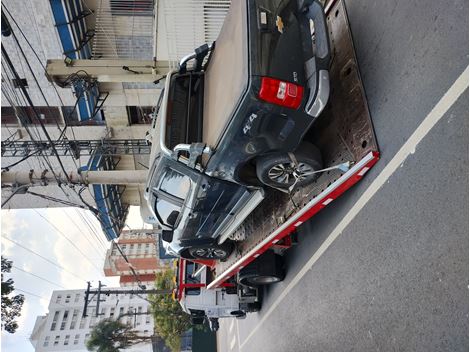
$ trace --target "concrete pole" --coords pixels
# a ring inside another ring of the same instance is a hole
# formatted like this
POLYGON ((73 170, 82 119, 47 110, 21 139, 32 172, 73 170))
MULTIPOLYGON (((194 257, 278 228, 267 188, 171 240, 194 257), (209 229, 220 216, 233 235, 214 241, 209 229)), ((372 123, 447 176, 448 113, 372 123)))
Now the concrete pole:
MULTIPOLYGON (((145 184, 148 173, 148 170, 112 170, 110 171, 83 171, 79 173, 75 171, 68 172, 69 179, 72 184, 83 184, 81 185, 98 184, 127 185, 138 185, 145 184)), ((29 171, 5 171, 1 173, 1 182, 2 186, 7 185, 46 185, 50 184, 67 183, 67 179, 62 172, 56 172, 57 180, 51 171, 47 170, 31 170, 29 171)))

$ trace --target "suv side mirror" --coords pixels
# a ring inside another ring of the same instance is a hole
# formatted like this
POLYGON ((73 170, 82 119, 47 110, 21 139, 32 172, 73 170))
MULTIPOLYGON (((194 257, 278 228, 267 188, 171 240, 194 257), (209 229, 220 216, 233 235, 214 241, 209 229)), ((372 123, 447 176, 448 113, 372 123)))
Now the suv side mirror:
POLYGON ((171 226, 174 227, 174 226, 179 215, 179 211, 175 210, 173 210, 170 214, 167 219, 167 223, 171 226))
POLYGON ((168 243, 172 241, 173 235, 173 231, 169 230, 162 230, 162 234, 161 235, 163 241, 168 242, 168 243))

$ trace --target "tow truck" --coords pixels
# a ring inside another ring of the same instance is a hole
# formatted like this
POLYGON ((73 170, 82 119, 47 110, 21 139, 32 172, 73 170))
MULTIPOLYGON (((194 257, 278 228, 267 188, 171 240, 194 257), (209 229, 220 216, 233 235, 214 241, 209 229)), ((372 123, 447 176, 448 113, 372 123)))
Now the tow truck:
POLYGON ((301 225, 327 206, 364 177, 379 159, 379 153, 356 58, 345 5, 343 0, 330 0, 324 5, 332 55, 329 71, 330 77, 330 95, 329 102, 311 130, 306 133, 304 140, 313 140, 322 152, 323 162, 323 169, 319 171, 319 176, 313 183, 284 192, 276 190, 267 191, 264 198, 231 235, 230 239, 236 243, 236 248, 228 258, 221 260, 191 261, 180 259, 178 286, 176 297, 185 311, 191 314, 194 323, 200 323, 206 316, 215 330, 218 326, 217 319, 225 317, 243 317, 246 313, 258 310, 261 302, 260 291, 263 285, 281 281, 284 277, 281 255, 295 243, 296 231, 301 225), (196 284, 186 280, 190 271, 192 278, 203 275, 196 284), (198 288, 199 295, 191 295, 191 288, 198 288))

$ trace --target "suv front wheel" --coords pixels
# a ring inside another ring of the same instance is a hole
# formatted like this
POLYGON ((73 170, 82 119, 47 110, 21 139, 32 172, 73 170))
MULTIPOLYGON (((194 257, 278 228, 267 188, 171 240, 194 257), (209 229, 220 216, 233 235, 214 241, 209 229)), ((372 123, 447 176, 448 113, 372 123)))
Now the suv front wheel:
POLYGON ((225 242, 221 244, 215 244, 208 246, 202 247, 198 247, 189 249, 189 253, 193 258, 198 259, 208 259, 223 260, 229 257, 233 250, 233 244, 229 242, 225 242))

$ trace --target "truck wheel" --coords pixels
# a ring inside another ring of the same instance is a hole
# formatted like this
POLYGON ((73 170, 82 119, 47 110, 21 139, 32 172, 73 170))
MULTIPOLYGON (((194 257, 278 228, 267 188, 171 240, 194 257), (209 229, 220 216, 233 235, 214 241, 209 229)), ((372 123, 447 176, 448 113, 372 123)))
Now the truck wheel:
POLYGON ((204 323, 205 317, 193 317, 193 315, 190 319, 191 323, 194 325, 202 325, 204 323))
POLYGON ((321 169, 323 164, 321 154, 317 147, 312 144, 306 142, 302 142, 298 149, 293 153, 298 163, 297 167, 287 153, 279 153, 263 156, 257 160, 256 170, 259 180, 265 185, 277 188, 288 188, 293 185, 297 176, 299 179, 296 186, 303 186, 315 180, 319 174, 312 173, 321 169))
POLYGON ((254 302, 252 303, 248 303, 248 312, 257 312, 261 310, 261 303, 259 302, 254 302))
POLYGON ((255 287, 279 282, 283 280, 283 276, 281 273, 277 274, 272 273, 274 274, 268 275, 257 275, 259 274, 245 275, 240 277, 239 282, 241 284, 250 287, 255 287))
POLYGON ((223 260, 229 257, 233 250, 233 244, 227 241, 221 244, 214 244, 207 247, 198 247, 189 249, 189 253, 193 258, 198 259, 210 259, 223 260))
POLYGON ((251 263, 240 271, 238 275, 238 283, 246 287, 256 288, 260 286, 266 285, 278 282, 283 280, 285 275, 283 268, 283 262, 281 256, 269 251, 260 256, 257 261, 251 263))

